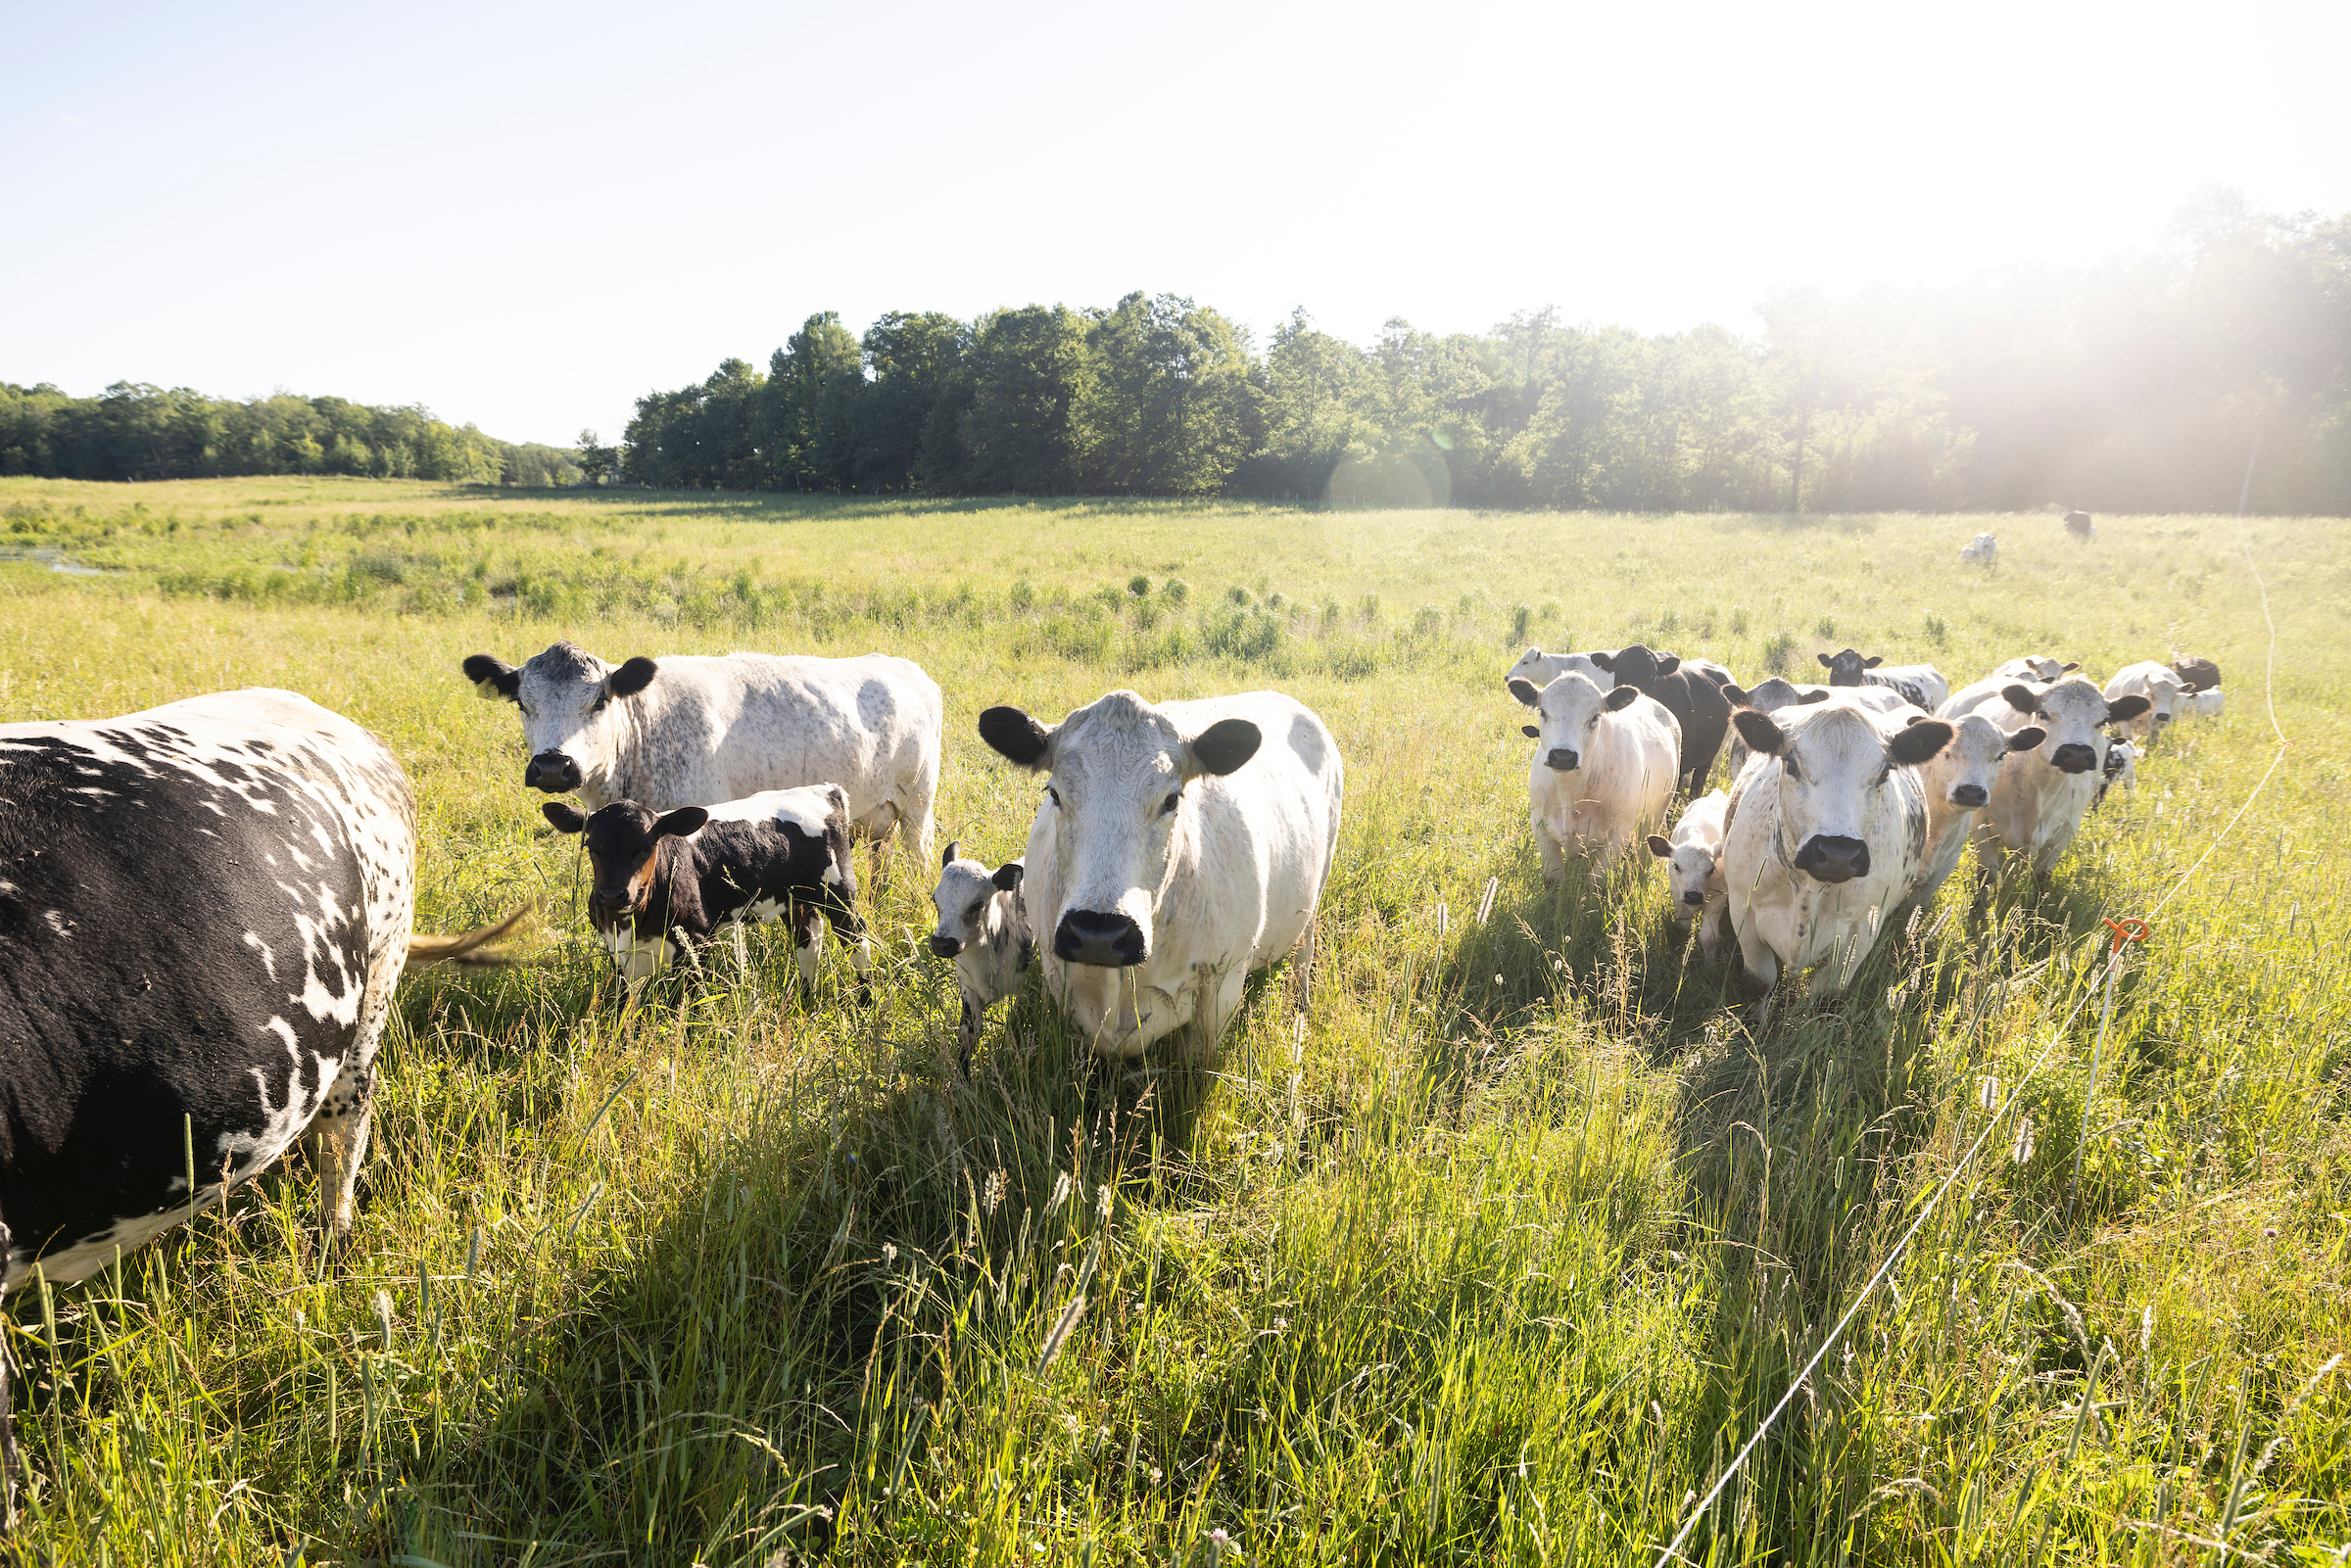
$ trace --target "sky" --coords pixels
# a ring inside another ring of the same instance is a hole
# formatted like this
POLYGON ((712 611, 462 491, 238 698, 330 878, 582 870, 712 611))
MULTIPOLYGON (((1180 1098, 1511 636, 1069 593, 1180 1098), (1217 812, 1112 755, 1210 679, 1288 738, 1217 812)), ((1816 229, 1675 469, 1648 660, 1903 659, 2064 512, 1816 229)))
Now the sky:
POLYGON ((1563 319, 1676 332, 1708 320, 1753 333, 1755 304, 1778 285, 1932 287, 2018 266, 2067 266, 2152 248, 2197 191, 2223 184, 2268 211, 2351 212, 2351 153, 2337 78, 2351 48, 2351 8, 2340 1, 2231 6, 1447 4, 932 5, 682 3, 37 4, 0 0, 0 87, 16 152, 0 166, 0 379, 89 394, 125 379, 243 397, 278 389, 426 407, 507 440, 571 444, 584 426, 616 441, 639 395, 702 379, 728 355, 764 360, 810 312, 833 309, 855 331, 888 309, 978 312, 1034 302, 1107 306, 1132 290, 1187 295, 1245 324, 1260 345, 1300 306, 1325 330, 1367 344, 1391 316, 1435 331, 1481 331, 1516 311, 1556 306, 1563 319))

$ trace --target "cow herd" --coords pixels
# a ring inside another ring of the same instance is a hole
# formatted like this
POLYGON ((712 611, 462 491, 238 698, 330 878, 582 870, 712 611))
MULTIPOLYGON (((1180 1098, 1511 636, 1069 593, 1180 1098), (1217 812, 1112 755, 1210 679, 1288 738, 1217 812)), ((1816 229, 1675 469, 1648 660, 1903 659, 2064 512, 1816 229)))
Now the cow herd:
MULTIPOLYGON (((0 725, 0 1293, 40 1269, 52 1284, 87 1278, 305 1143, 319 1173, 322 1246, 346 1236, 366 1145, 375 1052, 405 965, 466 955, 504 926, 448 938, 413 934, 417 814, 406 773, 379 738, 297 694, 255 688, 103 720, 0 725)), ((1529 648, 1504 678, 1530 720, 1529 818, 1547 883, 1664 861, 1673 910, 1711 961, 1729 938, 1753 984, 1810 969, 1816 989, 1840 990, 1905 908, 1930 903, 1970 843, 1990 870, 2013 856, 2046 872, 2097 799, 2178 722, 2218 712, 2220 672, 2206 660, 2130 665, 2103 686, 2043 655, 2013 660, 1956 692, 1931 665, 1891 667, 1850 647, 1822 658, 1825 686, 1773 678, 1744 689, 1723 666, 1636 645, 1561 655, 1529 648), (1729 740, 1727 786, 1708 788, 1729 740)), ((1192 1056, 1210 1051, 1242 1002, 1246 977, 1306 941, 1336 857, 1345 776, 1337 741, 1314 711, 1275 691, 1159 703, 1117 689, 1050 724, 1011 705, 982 711, 979 735, 1000 758, 1044 779, 1022 855, 994 867, 944 848, 929 951, 954 965, 965 1066, 992 1006, 1037 975, 1047 996, 1101 1055, 1128 1059, 1181 1031, 1192 1056)), ((527 751, 523 784, 551 796, 543 816, 586 850, 589 925, 631 988, 700 952, 723 923, 789 919, 802 979, 813 985, 827 929, 847 946, 863 997, 872 956, 850 845, 867 837, 878 883, 902 840, 928 863, 943 736, 940 688, 913 662, 892 656, 602 658, 561 641, 516 667, 478 653, 462 669, 482 696, 516 705, 527 751)), ((0 1464, 10 1443, 0 1358, 0 1464)))

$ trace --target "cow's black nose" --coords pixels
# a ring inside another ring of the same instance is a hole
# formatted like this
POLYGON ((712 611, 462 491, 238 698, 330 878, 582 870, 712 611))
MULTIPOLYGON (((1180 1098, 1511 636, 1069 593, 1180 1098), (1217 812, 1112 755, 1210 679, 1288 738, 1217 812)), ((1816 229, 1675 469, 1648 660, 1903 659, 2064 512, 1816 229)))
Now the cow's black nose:
POLYGON ((1148 955, 1147 940, 1135 922, 1123 914, 1073 909, 1065 913, 1055 931, 1054 953, 1065 962, 1109 968, 1131 967, 1143 963, 1148 955))
POLYGON ((934 934, 930 940, 930 947, 934 955, 943 959, 952 959, 958 956, 963 945, 959 938, 943 934, 934 934))
POLYGON ((2066 773, 2076 775, 2089 771, 2096 765, 2097 759, 2094 748, 2085 743, 2072 743, 2058 747, 2051 759, 2057 768, 2066 773))
POLYGON ((580 784, 581 775, 577 764, 561 751, 551 750, 534 755, 526 766, 524 782, 527 787, 536 788, 549 793, 561 793, 575 790, 580 784))
POLYGON ((1869 846, 1860 839, 1843 836, 1815 835, 1806 840, 1796 857, 1796 868, 1822 882, 1835 884, 1867 875, 1870 868, 1869 846))
POLYGON ((1574 771, 1579 765, 1579 756, 1574 750, 1563 748, 1553 748, 1546 753, 1544 765, 1555 771, 1574 771))
POLYGON ((1700 889, 1694 889, 1685 892, 1682 896, 1682 903, 1692 907, 1703 907, 1704 900, 1704 892, 1700 889))
POLYGON ((1968 784, 1955 787, 1950 794, 1951 803, 1962 808, 1977 808, 1987 805, 1989 798, 1988 790, 1980 784, 1968 784))

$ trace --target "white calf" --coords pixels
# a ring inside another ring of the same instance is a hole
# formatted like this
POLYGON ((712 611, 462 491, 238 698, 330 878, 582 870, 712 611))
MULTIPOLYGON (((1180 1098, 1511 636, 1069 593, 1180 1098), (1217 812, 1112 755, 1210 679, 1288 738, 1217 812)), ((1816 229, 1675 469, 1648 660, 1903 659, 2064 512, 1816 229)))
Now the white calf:
POLYGON ((1717 789, 1688 804, 1669 838, 1652 833, 1646 841, 1653 854, 1668 862, 1668 887, 1675 923, 1686 926, 1695 918, 1699 920, 1702 950, 1709 962, 1716 955, 1720 938, 1720 918, 1727 894, 1720 864, 1729 796, 1717 789))
POLYGON ((1980 563, 1989 567, 1995 563, 1997 546, 1995 537, 1988 532, 1980 532, 1959 553, 1961 561, 1980 563))
POLYGON ((2117 672, 2106 685, 2103 691, 2109 702, 2134 694, 2146 697, 2149 710, 2127 725, 2126 736, 2147 749, 2179 716, 2183 697, 2192 689, 2170 665, 2152 660, 2135 663, 2117 672))
POLYGON ((941 877, 932 897, 939 920, 929 944, 934 955, 954 961, 961 1007, 959 1029, 960 1059, 968 1073, 970 1055, 991 1005, 1016 991, 1032 959, 1033 945, 1019 891, 1025 872, 1024 861, 1016 858, 990 871, 983 862, 957 857, 957 844, 951 841, 943 851, 941 877))
POLYGON ((2102 806, 2109 789, 2118 783, 2130 793, 2135 793, 2135 763, 2139 755, 2138 748, 2128 739, 2111 738, 2100 771, 2100 780, 2091 802, 2092 809, 2102 806))
POLYGON ((1547 884, 1556 884, 1564 874, 1564 848, 1571 843, 1594 858, 1595 879, 1662 820, 1676 782, 1681 740, 1680 725, 1663 705, 1629 687, 1605 690, 1582 675, 1569 671, 1539 689, 1523 678, 1510 682, 1511 694, 1541 713, 1541 725, 1523 727, 1539 742, 1529 775, 1530 814, 1547 884))

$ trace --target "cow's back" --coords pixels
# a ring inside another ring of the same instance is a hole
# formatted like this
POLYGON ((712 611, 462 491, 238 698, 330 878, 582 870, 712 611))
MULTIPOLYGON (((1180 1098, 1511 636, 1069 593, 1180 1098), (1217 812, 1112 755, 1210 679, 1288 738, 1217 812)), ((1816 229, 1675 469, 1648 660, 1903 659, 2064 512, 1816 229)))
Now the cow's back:
POLYGON ((0 950, 10 982, 0 993, 0 1220, 12 1230, 11 1279, 40 1254, 52 1281, 84 1277, 187 1214, 189 1134, 202 1200, 266 1166, 300 1134, 363 1040, 369 1056, 406 959, 414 898, 414 801, 397 760, 366 732, 292 693, 257 690, 217 694, 110 720, 0 726, 0 950))

